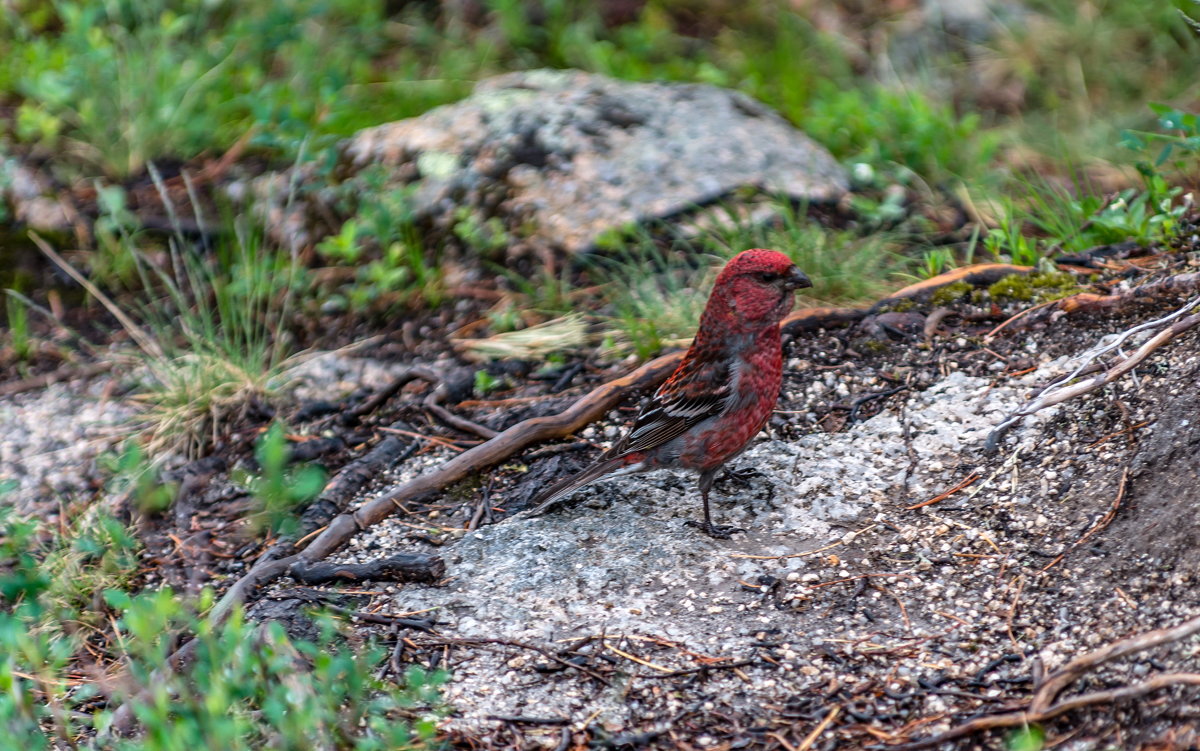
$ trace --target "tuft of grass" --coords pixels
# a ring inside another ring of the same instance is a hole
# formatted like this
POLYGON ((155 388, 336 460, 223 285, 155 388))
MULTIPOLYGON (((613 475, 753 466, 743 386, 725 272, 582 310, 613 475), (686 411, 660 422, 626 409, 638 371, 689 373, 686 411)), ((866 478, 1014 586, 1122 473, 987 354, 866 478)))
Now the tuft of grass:
POLYGON ((160 296, 141 306, 140 316, 157 345, 158 352, 143 350, 147 388, 134 397, 143 405, 151 454, 170 447, 196 457, 216 440, 225 424, 254 400, 269 400, 284 384, 292 353, 286 326, 302 272, 297 257, 265 247, 261 234, 235 221, 232 234, 218 243, 211 258, 205 258, 197 248, 182 247, 177 237, 169 241, 169 267, 153 261, 131 245, 128 251, 138 258, 147 289, 158 289, 160 296))
POLYGON ((929 182, 945 182, 953 177, 976 178, 986 174, 1000 143, 997 133, 984 131, 978 114, 958 115, 948 103, 940 102, 919 88, 899 90, 875 84, 846 89, 827 83, 812 100, 797 123, 841 160, 865 163, 892 172, 899 166, 916 173, 929 182))
POLYGON ((1080 252, 1096 246, 1132 240, 1144 246, 1167 239, 1188 208, 1186 201, 1178 201, 1184 190, 1179 187, 1170 188, 1161 176, 1151 174, 1142 190, 1131 188, 1107 197, 1092 192, 1087 186, 1077 184, 1071 190, 1045 181, 1030 184, 1029 192, 1015 213, 1044 238, 1040 244, 1048 255, 1051 251, 1080 252))
POLYGON ((952 250, 944 247, 927 249, 922 255, 920 273, 922 278, 933 278, 955 267, 955 258, 952 250))
POLYGON ((142 245, 140 236, 124 233, 115 242, 134 260, 142 301, 125 309, 61 257, 45 241, 35 236, 37 246, 107 308, 137 347, 142 389, 132 397, 142 406, 141 421, 149 454, 178 451, 189 457, 200 456, 216 441, 225 425, 252 403, 270 399, 283 386, 294 355, 286 327, 304 270, 297 257, 266 246, 261 233, 239 220, 231 220, 211 251, 188 244, 180 233, 167 239, 166 247, 154 251, 142 245))
POLYGON ((999 226, 989 229, 983 241, 985 251, 998 261, 1026 266, 1037 266, 1043 257, 1040 251, 1037 239, 1026 235, 1025 231, 1026 223, 1010 198, 1003 201, 1003 214, 998 218, 999 226))
POLYGON ((1010 751, 1042 751, 1045 747, 1045 730, 1039 725, 1034 724, 1011 732, 1006 739, 1006 748, 1010 751))

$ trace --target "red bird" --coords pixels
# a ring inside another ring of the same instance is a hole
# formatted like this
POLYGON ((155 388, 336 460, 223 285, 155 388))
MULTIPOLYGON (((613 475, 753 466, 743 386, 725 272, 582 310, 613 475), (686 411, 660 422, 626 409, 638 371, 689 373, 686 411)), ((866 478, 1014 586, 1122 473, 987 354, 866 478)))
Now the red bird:
POLYGON ((719 469, 742 452, 767 421, 777 401, 782 383, 782 349, 779 323, 794 308, 794 290, 812 286, 810 280, 784 254, 763 248, 744 251, 729 261, 717 278, 691 346, 680 364, 640 412, 631 430, 595 463, 574 476, 560 481, 535 498, 534 516, 578 488, 606 474, 639 472, 667 468, 682 468, 698 471, 704 510, 704 524, 688 522, 716 538, 727 539, 737 528, 712 524, 708 497, 719 469))

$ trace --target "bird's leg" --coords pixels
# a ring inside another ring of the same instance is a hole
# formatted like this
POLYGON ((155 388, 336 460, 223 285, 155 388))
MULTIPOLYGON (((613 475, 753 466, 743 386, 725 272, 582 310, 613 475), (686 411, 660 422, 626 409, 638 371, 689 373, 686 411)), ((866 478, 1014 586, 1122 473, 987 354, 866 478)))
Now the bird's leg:
POLYGON ((698 528, 711 537, 718 539, 729 539, 733 533, 746 531, 742 528, 723 525, 719 526, 713 524, 710 511, 709 495, 715 479, 717 469, 702 472, 699 479, 699 486, 702 496, 704 516, 704 522, 700 523, 690 519, 685 524, 698 528))

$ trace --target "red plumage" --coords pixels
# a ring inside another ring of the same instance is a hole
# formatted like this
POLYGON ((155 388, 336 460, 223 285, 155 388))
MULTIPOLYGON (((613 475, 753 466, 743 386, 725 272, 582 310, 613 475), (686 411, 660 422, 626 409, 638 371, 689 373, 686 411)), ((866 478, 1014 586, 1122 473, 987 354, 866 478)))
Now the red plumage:
POLYGON ((668 468, 698 470, 705 520, 701 528, 714 537, 728 537, 732 529, 712 525, 708 497, 718 470, 741 452, 766 423, 779 396, 782 378, 782 351, 779 324, 793 306, 795 289, 812 286, 807 277, 784 255, 769 249, 746 250, 730 260, 717 278, 694 339, 682 362, 643 408, 629 432, 592 465, 576 475, 555 484, 534 499, 536 515, 571 492, 605 474, 668 468))

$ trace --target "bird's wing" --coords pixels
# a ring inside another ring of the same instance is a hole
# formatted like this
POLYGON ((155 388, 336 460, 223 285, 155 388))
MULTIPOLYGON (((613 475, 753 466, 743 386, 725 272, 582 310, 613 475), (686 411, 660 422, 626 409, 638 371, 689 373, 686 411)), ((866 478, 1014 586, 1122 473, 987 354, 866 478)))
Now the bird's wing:
POLYGON ((652 449, 673 440, 704 420, 722 413, 726 408, 732 389, 730 364, 726 362, 688 369, 682 368, 660 387, 649 404, 641 411, 629 433, 608 452, 608 456, 614 457, 652 449))

